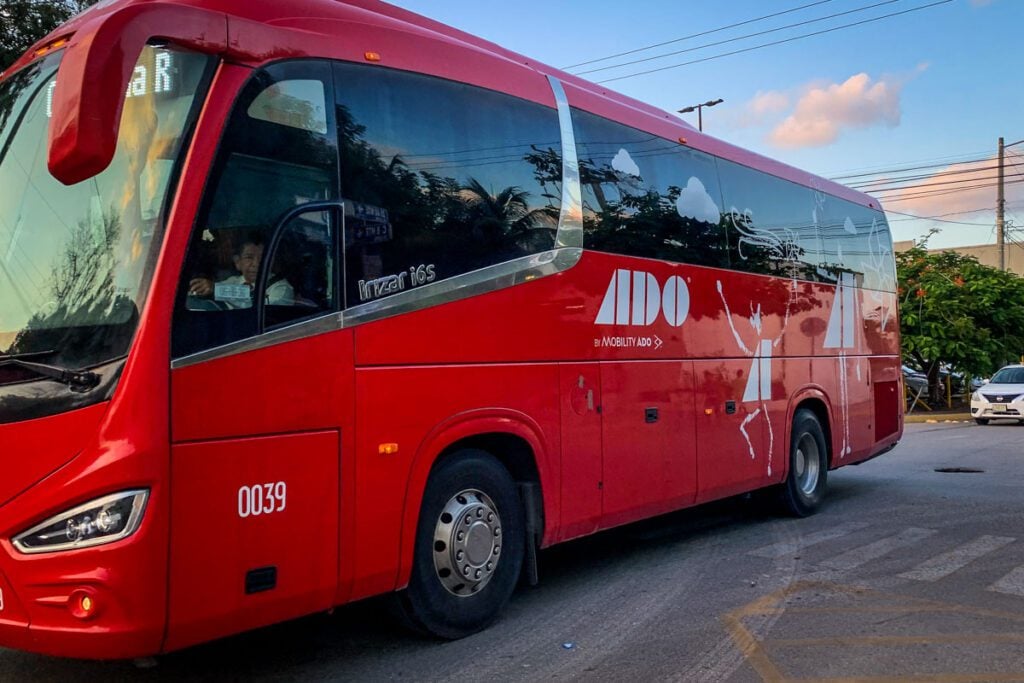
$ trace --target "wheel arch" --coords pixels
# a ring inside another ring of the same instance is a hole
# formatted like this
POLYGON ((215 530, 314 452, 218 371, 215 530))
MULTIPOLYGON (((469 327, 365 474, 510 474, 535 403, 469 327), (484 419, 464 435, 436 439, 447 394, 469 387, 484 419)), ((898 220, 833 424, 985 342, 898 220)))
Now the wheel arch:
POLYGON ((467 412, 454 417, 439 425, 427 435, 418 448, 411 467, 403 507, 398 574, 395 587, 404 588, 408 583, 412 568, 416 534, 423 495, 431 473, 442 463, 464 449, 475 449, 485 451, 494 457, 506 468, 517 483, 536 484, 540 492, 538 513, 545 545, 552 530, 546 520, 557 519, 557 485, 553 485, 554 468, 549 459, 551 451, 539 425, 527 415, 518 411, 499 409, 482 409, 467 412))
POLYGON ((828 449, 829 469, 833 469, 837 466, 834 460, 836 449, 833 442, 832 421, 832 407, 827 395, 821 387, 813 386, 807 386, 796 392, 790 402, 786 426, 786 456, 784 460, 788 475, 789 461, 789 451, 792 434, 793 421, 797 411, 803 409, 808 409, 817 417, 823 429, 828 449))

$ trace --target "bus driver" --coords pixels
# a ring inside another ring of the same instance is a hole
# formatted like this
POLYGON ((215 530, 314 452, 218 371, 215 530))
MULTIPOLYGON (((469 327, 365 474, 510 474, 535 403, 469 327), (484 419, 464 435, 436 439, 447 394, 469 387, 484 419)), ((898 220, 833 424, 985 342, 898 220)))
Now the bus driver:
MULTIPOLYGON (((194 277, 189 283, 189 294, 198 297, 209 297, 213 295, 215 301, 224 303, 231 308, 248 308, 252 306, 253 293, 264 249, 261 238, 255 233, 246 236, 233 251, 233 262, 238 274, 225 278, 214 283, 210 277, 194 277)), ((294 289, 284 277, 271 275, 266 291, 266 304, 289 306, 295 304, 294 289)))

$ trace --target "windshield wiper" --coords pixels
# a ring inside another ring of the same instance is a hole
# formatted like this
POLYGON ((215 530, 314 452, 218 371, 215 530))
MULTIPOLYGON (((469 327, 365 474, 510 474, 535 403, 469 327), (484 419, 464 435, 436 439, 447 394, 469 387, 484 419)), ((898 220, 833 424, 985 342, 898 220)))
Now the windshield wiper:
POLYGON ((57 353, 56 349, 32 352, 9 354, 0 354, 0 362, 8 360, 34 360, 39 359, 53 355, 57 353))
POLYGON ((9 355, 0 355, 0 368, 11 366, 28 370, 40 376, 56 380, 66 385, 74 392, 84 392, 95 388, 100 382, 100 375, 90 371, 76 371, 57 366, 28 361, 27 358, 38 358, 53 354, 54 350, 41 352, 9 355))

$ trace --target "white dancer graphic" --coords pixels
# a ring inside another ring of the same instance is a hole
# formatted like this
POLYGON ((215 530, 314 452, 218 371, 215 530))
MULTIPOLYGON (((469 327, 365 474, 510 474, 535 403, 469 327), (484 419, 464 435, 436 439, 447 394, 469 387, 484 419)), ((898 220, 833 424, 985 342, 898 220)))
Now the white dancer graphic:
POLYGON ((747 444, 751 459, 756 459, 756 450, 747 430, 748 426, 761 415, 764 420, 768 431, 769 441, 767 463, 767 475, 772 476, 772 456, 774 448, 774 435, 768 410, 768 402, 772 397, 772 365, 773 349, 780 344, 788 325, 792 303, 796 293, 796 280, 791 280, 790 296, 786 304, 785 316, 779 335, 773 339, 763 339, 762 309, 760 304, 750 304, 750 317, 748 321, 756 336, 756 340, 748 346, 733 323, 732 314, 723 290, 722 282, 718 280, 717 286, 733 336, 739 349, 752 360, 742 400, 745 403, 759 403, 758 407, 745 418, 740 426, 740 430, 747 444))
MULTIPOLYGON (((856 330, 855 321, 860 318, 857 314, 857 291, 853 273, 841 273, 836 286, 836 292, 823 346, 826 349, 839 349, 839 401, 841 413, 843 440, 839 455, 841 459, 851 452, 850 437, 848 359, 848 350, 856 348, 856 330)), ((857 370, 860 376, 859 358, 857 370)))

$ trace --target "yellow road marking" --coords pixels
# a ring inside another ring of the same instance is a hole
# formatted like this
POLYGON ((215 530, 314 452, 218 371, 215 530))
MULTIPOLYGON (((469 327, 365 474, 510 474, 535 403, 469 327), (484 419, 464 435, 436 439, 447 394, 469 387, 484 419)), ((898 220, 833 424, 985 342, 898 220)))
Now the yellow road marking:
POLYGON ((758 638, 743 622, 745 618, 759 616, 781 616, 785 613, 806 614, 894 613, 903 614, 941 612, 982 616, 1024 623, 1024 615, 996 610, 980 609, 921 598, 893 594, 866 588, 814 581, 798 581, 759 598, 720 617, 741 654, 765 683, 799 682, 804 683, 894 683, 901 681, 925 681, 939 683, 965 683, 979 681, 1024 681, 1024 672, 1001 673, 983 672, 969 674, 955 673, 914 674, 881 677, 787 678, 769 654, 772 648, 829 646, 838 647, 895 647, 909 645, 963 643, 999 644, 1024 642, 1024 633, 960 634, 937 634, 922 636, 851 636, 775 639, 758 638), (791 595, 815 590, 840 595, 878 598, 905 603, 886 606, 814 607, 789 607, 779 604, 791 595))

